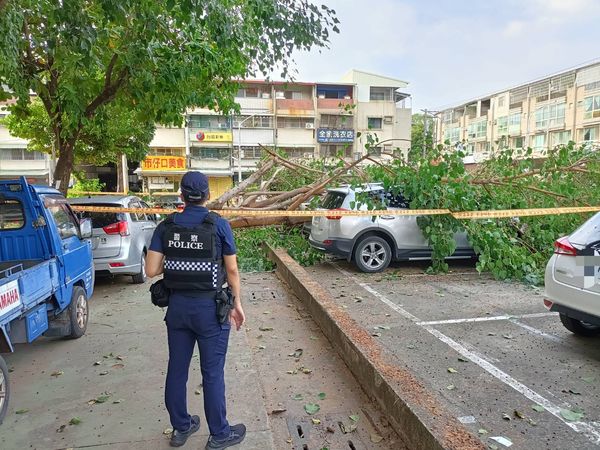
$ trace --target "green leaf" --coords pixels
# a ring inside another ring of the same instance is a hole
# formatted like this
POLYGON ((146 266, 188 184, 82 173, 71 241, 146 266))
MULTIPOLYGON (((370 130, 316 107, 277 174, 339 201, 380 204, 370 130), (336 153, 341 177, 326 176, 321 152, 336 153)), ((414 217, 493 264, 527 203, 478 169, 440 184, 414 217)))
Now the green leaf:
POLYGON ((455 369, 451 367, 446 370, 450 373, 455 373, 459 372, 455 369))
POLYGON ((309 403, 304 405, 304 410, 305 410, 307 414, 311 415, 315 414, 320 410, 320 406, 317 404, 313 403, 309 403))
POLYGON ((357 415, 350 415, 349 417, 352 421, 357 422, 358 422, 360 417, 357 415))
POLYGON ((25 414, 29 412, 29 409, 20 409, 15 411, 15 414, 22 415, 20 414, 25 414))
POLYGON ((584 414, 583 412, 577 412, 570 410, 566 409, 562 409, 561 408, 560 413, 563 418, 568 421, 579 421, 583 418, 584 414))
POLYGON ((542 412, 546 410, 545 409, 543 406, 539 405, 538 406, 537 404, 532 406, 532 409, 538 412, 542 412))
POLYGON ((73 417, 69 422, 70 425, 78 425, 83 421, 80 418, 76 417, 73 417))
POLYGON ((302 394, 296 394, 291 398, 294 400, 298 401, 302 401, 304 398, 302 394))
POLYGON ((320 400, 324 400, 326 397, 326 393, 322 392, 318 394, 318 397, 320 400))

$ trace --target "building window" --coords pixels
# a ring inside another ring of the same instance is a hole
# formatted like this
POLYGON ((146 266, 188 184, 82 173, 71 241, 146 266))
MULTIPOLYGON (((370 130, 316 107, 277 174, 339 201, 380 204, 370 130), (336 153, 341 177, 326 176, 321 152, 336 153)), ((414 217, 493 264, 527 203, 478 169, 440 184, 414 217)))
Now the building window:
POLYGON ((508 132, 510 135, 519 134, 521 133, 521 114, 519 111, 518 113, 514 113, 509 115, 508 122, 508 132))
POLYGON ((262 156, 262 149, 258 146, 243 146, 241 147, 243 154, 243 159, 260 159, 262 156))
POLYGON ((353 128, 353 116, 349 115, 342 115, 322 114, 320 120, 320 127, 324 128, 341 129, 349 129, 353 128))
POLYGON ((565 119, 565 107, 566 103, 558 103, 560 104, 549 105, 543 106, 536 109, 536 128, 542 128, 551 127, 564 125, 565 119))
POLYGON ((369 147, 368 150, 368 154, 372 156, 381 156, 382 152, 382 148, 379 146, 375 146, 377 147, 369 147))
POLYGON ((546 134, 539 134, 534 136, 533 143, 533 148, 536 150, 542 150, 546 149, 547 145, 546 144, 546 134))
POLYGON ((600 94, 595 96, 591 96, 584 99, 584 119, 596 118, 600 117, 600 94))
POLYGON ((585 84, 585 90, 586 92, 589 91, 600 89, 600 81, 597 81, 593 82, 585 84))
POLYGON ((597 127, 593 127, 589 128, 584 128, 583 131, 583 141, 586 142, 593 142, 597 140, 597 127))
POLYGON ((379 87, 370 87, 370 101, 393 101, 393 88, 379 87))
POLYGON ((158 148, 150 148, 149 153, 150 156, 185 156, 185 149, 183 148, 160 148, 156 147, 158 148))
POLYGON ((197 147, 191 147, 190 150, 191 157, 197 159, 208 159, 225 160, 229 159, 231 152, 229 148, 225 148, 197 147))
POLYGON ((520 136, 519 136, 511 139, 511 147, 515 149, 522 149, 524 144, 524 137, 520 136))
POLYGON ((309 92, 294 90, 288 90, 284 91, 277 91, 276 94, 276 98, 279 99, 285 99, 298 100, 308 99, 312 98, 309 92))
POLYGON ((238 90, 238 92, 236 96, 242 98, 257 98, 259 97, 261 93, 258 87, 247 87, 246 88, 242 88, 238 90))
POLYGON ((233 128, 238 128, 241 124, 241 128, 273 128, 273 116, 259 115, 253 116, 240 116, 234 118, 233 124, 233 128))
POLYGON ((499 135, 504 135, 508 134, 508 116, 502 116, 504 117, 499 117, 497 120, 497 131, 499 135))
POLYGON ((307 147, 305 148, 283 148, 283 149, 290 159, 291 158, 295 159, 304 158, 311 158, 315 156, 314 148, 311 148, 307 147))
POLYGON ((498 107, 500 108, 504 107, 505 101, 505 96, 502 96, 498 98, 498 107))
POLYGON ((382 118, 380 117, 370 117, 367 119, 368 123, 368 129, 377 130, 383 129, 382 128, 382 118))
POLYGON ((44 153, 32 151, 22 148, 14 148, 12 149, 4 149, 0 150, 0 160, 26 161, 39 160, 43 160, 47 158, 44 153))
POLYGON ((551 133, 551 145, 553 146, 564 145, 568 143, 570 141, 571 137, 571 132, 569 131, 559 131, 551 133))
POLYGON ((290 117, 277 117, 277 127, 280 128, 313 129, 314 127, 314 118, 290 117))
POLYGON ((352 145, 342 145, 322 144, 320 147, 320 157, 333 157, 342 156, 348 158, 352 157, 352 145))
POLYGON ((482 120, 477 122, 470 124, 468 128, 468 137, 477 139, 478 138, 485 138, 487 134, 487 120, 482 120))
POLYGON ((197 115, 190 115, 188 119, 188 125, 190 128, 207 129, 231 129, 231 122, 229 118, 224 116, 212 115, 207 115, 203 116, 197 115))
POLYGON ((442 122, 445 124, 449 124, 453 122, 454 120, 454 110, 447 110, 449 111, 444 111, 442 114, 442 122))
POLYGON ((459 127, 452 127, 454 128, 449 128, 445 129, 444 134, 444 141, 448 141, 451 143, 449 144, 454 144, 460 141, 460 136, 461 128, 459 127))

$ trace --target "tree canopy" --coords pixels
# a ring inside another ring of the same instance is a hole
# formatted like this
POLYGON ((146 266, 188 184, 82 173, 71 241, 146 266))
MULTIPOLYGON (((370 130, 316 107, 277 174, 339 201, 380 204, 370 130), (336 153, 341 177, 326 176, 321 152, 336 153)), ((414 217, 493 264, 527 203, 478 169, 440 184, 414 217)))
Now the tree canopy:
POLYGON ((0 97, 14 96, 18 101, 14 111, 17 117, 25 117, 32 111, 28 107, 31 91, 38 95, 48 116, 59 159, 55 175, 65 191, 74 164, 76 144, 98 118, 110 114, 109 105, 135 112, 141 123, 180 124, 183 110, 192 107, 207 107, 225 112, 235 109, 234 96, 238 86, 238 80, 279 68, 282 76, 289 77, 293 50, 327 46, 330 32, 338 32, 335 12, 324 5, 318 6, 306 0, 169 0, 162 2, 150 0, 8 0, 0 13, 0 97))

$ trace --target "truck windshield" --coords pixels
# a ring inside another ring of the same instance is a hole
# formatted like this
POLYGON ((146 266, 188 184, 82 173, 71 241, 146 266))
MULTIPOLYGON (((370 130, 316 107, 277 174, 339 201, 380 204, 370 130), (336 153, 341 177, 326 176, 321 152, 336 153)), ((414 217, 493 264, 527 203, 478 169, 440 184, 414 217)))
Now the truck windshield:
POLYGON ((22 228, 24 226, 25 222, 23 207, 20 201, 16 200, 4 200, 0 205, 0 230, 13 230, 22 228))

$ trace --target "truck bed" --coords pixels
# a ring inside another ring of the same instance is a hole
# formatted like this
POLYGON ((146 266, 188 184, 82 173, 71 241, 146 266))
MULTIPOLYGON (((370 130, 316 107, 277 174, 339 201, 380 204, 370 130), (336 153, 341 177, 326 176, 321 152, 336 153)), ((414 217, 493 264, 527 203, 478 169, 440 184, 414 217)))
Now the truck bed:
POLYGON ((26 270, 34 266, 43 260, 31 259, 33 260, 18 260, 6 261, 0 262, 0 279, 4 278, 11 275, 11 272, 15 273, 26 270), (12 271, 7 269, 13 269, 12 271))

